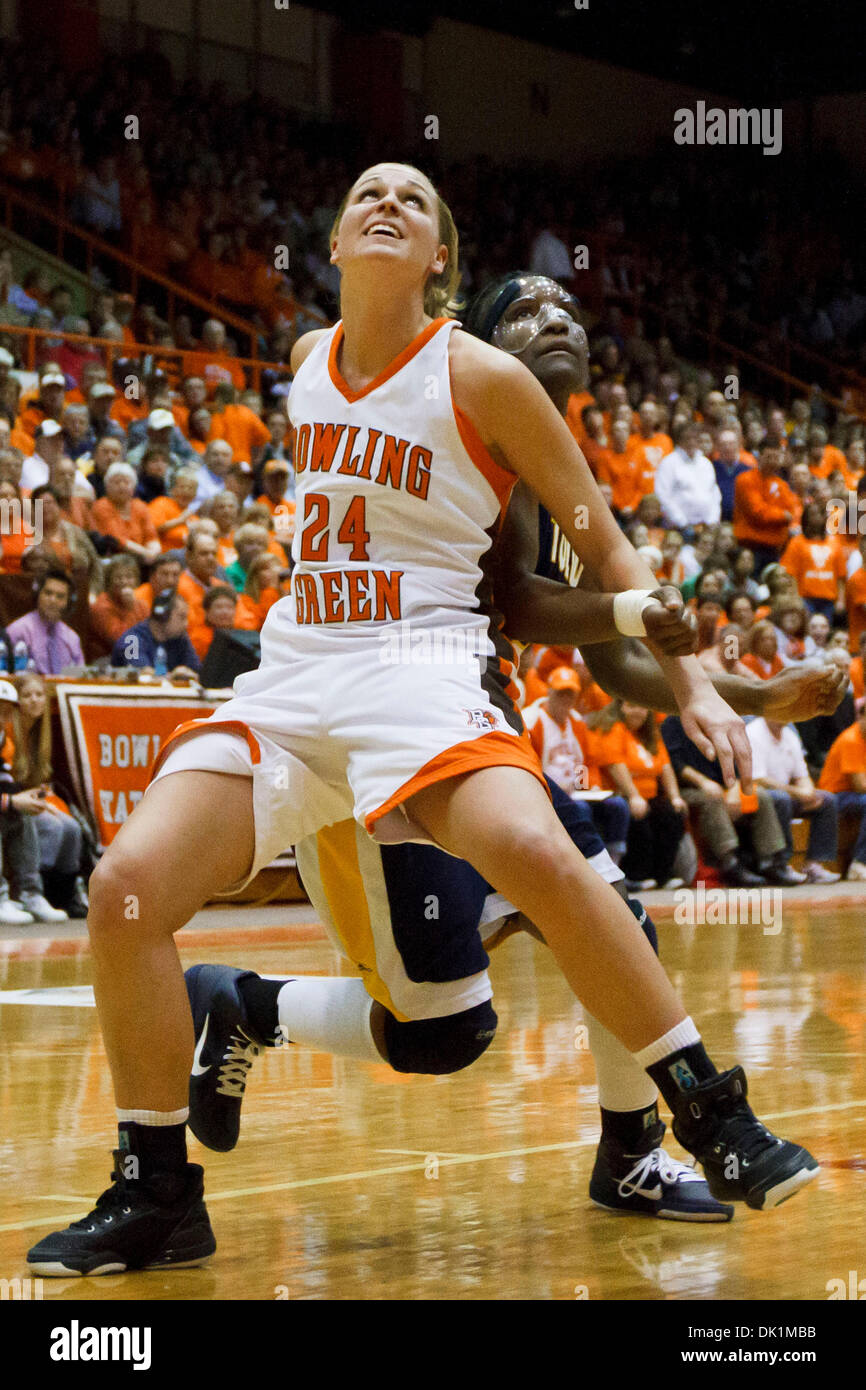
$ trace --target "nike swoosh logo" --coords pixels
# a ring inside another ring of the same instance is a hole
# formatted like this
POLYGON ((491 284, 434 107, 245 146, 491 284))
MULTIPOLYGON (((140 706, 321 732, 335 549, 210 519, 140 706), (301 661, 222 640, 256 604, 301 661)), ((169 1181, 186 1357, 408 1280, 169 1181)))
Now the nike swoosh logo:
POLYGON ((212 1064, 203 1067, 199 1064, 206 1039, 209 1025, 209 1012, 206 1017, 203 1029, 197 1043, 195 1050, 191 1072, 194 1077, 201 1076, 207 1073, 211 1068, 212 1064))

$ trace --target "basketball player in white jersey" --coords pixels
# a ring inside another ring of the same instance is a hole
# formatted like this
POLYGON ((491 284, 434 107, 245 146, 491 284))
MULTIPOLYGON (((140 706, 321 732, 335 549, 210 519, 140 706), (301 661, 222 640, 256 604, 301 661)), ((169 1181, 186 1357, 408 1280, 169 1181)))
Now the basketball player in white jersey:
MULTIPOLYGON (((203 1172, 186 1158, 187 1087, 194 1045, 191 1014, 173 935, 210 896, 249 879, 281 847, 351 815, 382 842, 426 839, 469 861, 490 884, 538 926, 579 999, 649 1071, 673 1111, 676 1137, 702 1162, 713 1196, 775 1206, 813 1178, 818 1166, 805 1150, 769 1135, 749 1110, 742 1069, 718 1074, 681 1002, 625 903, 588 868, 553 812, 546 785, 505 694, 468 666, 387 666, 380 653, 399 622, 431 641, 443 633, 495 654, 491 618, 480 597, 491 536, 517 477, 523 478, 617 601, 617 630, 643 635, 642 613, 655 580, 617 529, 566 426, 533 376, 518 361, 456 330, 443 313, 457 280, 457 238, 449 211, 425 176, 408 166, 383 164, 366 170, 347 193, 332 242, 332 258, 341 270, 341 322, 295 344, 289 413, 295 428, 298 515, 292 597, 273 606, 262 633, 262 666, 237 680, 235 697, 211 720, 181 731, 167 747, 152 784, 92 876, 90 928, 96 999, 115 1086, 119 1134, 114 1180, 87 1218, 38 1242, 27 1259, 36 1274, 96 1273, 201 1262, 216 1248, 203 1200, 203 1172)), ((688 733, 733 779, 736 761, 747 782, 751 765, 743 726, 713 690, 695 657, 660 657, 688 733)))
MULTIPOLYGON (((363 1060, 384 1060, 400 1072, 451 1073, 472 1064, 488 1046, 497 1028, 485 955, 520 927, 539 935, 465 864, 428 846, 376 846, 349 822, 324 829, 296 846, 298 865, 310 899, 333 944, 358 972, 358 978, 297 976, 281 982, 227 966, 195 965, 186 974, 198 1042, 190 1085, 190 1126, 203 1144, 220 1152, 237 1144, 246 1080, 261 1047, 284 1041, 363 1060)), ((601 678, 639 699, 651 688, 661 709, 677 708, 662 671, 640 642, 618 636, 612 615, 613 597, 586 591, 592 575, 575 591, 580 564, 543 517, 539 528, 537 502, 523 489, 513 498, 495 548, 494 599, 504 615, 503 630, 530 639, 534 622, 554 646, 579 646, 601 678)), ((699 1175, 664 1152, 654 1083, 611 1034, 590 1017, 587 1031, 597 1073, 602 1133, 589 1190, 593 1201, 621 1212, 679 1220, 713 1222, 729 1219, 733 1207, 715 1201, 699 1175)), ((519 356, 544 386, 562 415, 573 392, 584 388, 589 355, 575 300, 548 278, 524 273, 502 277, 479 296, 466 314, 466 325, 486 338, 515 335, 510 325, 519 324, 519 356)), ((775 708, 785 722, 833 710, 845 691, 839 672, 791 670, 776 683, 724 678, 725 698, 746 713, 775 708)), ((587 812, 551 785, 554 806, 565 828, 596 873, 623 893, 625 877, 610 859, 587 812)), ((663 588, 644 615, 648 628, 667 650, 691 649, 691 628, 669 625, 663 588)), ((654 947, 655 928, 639 902, 628 903, 654 947)))

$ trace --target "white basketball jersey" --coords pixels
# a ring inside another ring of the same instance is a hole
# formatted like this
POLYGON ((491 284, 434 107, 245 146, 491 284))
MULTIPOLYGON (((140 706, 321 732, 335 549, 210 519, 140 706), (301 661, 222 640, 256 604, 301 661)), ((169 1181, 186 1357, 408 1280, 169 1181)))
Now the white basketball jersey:
MULTIPOLYGON (((339 373, 338 358, 343 331, 341 322, 319 340, 295 375, 287 410, 295 430, 296 515, 291 596, 271 609, 263 636, 264 644, 277 627, 302 652, 345 646, 347 636, 359 643, 395 645, 394 661, 412 661, 413 645, 449 641, 458 649, 450 658, 442 647, 441 660, 459 660, 475 645, 475 655, 511 657, 508 645, 497 633, 484 565, 515 478, 492 460, 470 421, 455 407, 451 390, 448 349, 455 320, 439 319, 429 324, 367 388, 352 392, 339 373)), ((433 649, 418 657, 421 662, 438 659, 433 649)))

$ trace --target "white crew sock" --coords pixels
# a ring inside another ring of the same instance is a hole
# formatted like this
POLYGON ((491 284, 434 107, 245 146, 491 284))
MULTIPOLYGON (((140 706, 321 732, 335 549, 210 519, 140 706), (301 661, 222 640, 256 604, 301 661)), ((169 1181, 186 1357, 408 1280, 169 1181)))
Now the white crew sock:
POLYGON ((141 1125, 155 1127, 164 1127, 187 1123, 189 1112, 188 1106, 174 1111, 164 1112, 141 1109, 117 1109, 117 1123, 128 1123, 133 1122, 141 1125))
POLYGON ((290 1042, 336 1055, 374 1061, 383 1060, 374 1041, 370 1025, 370 1018, 373 1001, 360 978, 306 976, 288 980, 279 993, 277 1001, 279 1026, 290 1042))
POLYGON ((693 1021, 689 1015, 654 1042, 637 1051, 633 1055, 635 1060, 642 1068, 646 1068, 683 1048, 701 1042, 701 1037, 693 1021))
POLYGON ((621 1112, 646 1109, 656 1101, 658 1093, 655 1084, 644 1069, 618 1039, 598 1022, 588 1011, 584 1011, 590 1047, 595 1065, 597 1081, 599 1106, 607 1110, 621 1112))

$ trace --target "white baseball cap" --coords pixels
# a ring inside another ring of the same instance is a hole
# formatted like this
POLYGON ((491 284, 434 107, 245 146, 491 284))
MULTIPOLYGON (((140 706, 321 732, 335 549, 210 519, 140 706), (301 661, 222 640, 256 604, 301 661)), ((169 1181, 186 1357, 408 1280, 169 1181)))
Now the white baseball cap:
POLYGON ((174 415, 169 410, 163 409, 156 409, 150 413, 147 419, 147 423, 148 429, 158 430, 173 427, 175 423, 174 415))
POLYGON ((15 704, 19 703, 18 693, 14 685, 10 682, 6 680, 0 680, 0 701, 7 701, 15 704))
POLYGON ((115 389, 110 383, 103 381, 98 381, 90 388, 90 395, 93 397, 112 396, 116 395, 115 389))
POLYGON ((54 437, 62 432, 62 426, 56 421, 50 418, 44 420, 37 428, 36 432, 39 436, 49 438, 54 437))
POLYGON ((66 386, 66 380, 64 376, 58 373, 48 373, 40 379, 40 386, 51 385, 55 385, 66 386))

